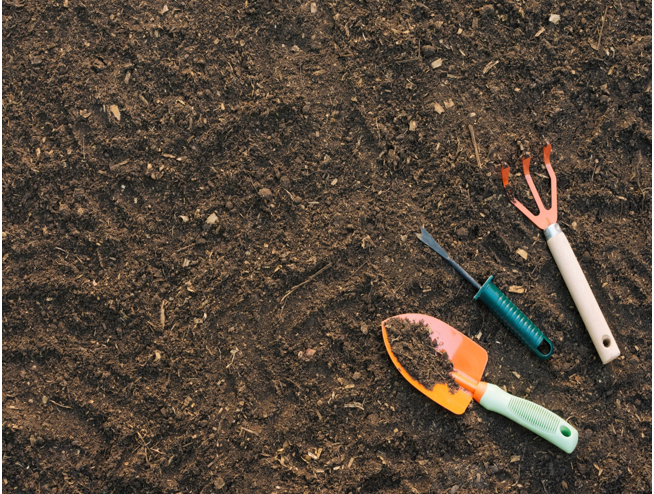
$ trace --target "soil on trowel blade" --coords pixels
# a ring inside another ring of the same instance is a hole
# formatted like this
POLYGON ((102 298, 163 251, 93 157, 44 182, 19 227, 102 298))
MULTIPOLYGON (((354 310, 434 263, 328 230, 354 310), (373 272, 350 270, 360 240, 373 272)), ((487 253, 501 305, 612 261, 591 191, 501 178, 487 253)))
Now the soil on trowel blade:
POLYGON ((438 350, 439 343, 437 339, 432 339, 430 329, 423 322, 413 323, 406 319, 394 318, 385 323, 391 348, 400 363, 413 379, 418 381, 429 390, 433 390, 435 384, 447 384, 450 393, 454 393, 460 388, 449 373, 454 369, 446 351, 438 350))

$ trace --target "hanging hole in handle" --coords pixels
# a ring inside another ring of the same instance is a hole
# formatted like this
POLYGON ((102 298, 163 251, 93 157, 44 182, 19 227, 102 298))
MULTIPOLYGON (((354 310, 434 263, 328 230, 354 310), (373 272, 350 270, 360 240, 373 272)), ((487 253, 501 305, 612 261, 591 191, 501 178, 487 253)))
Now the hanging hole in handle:
POLYGON ((561 425, 560 428, 560 432, 566 437, 570 437, 572 433, 570 429, 566 426, 565 425, 561 425))
POLYGON ((608 336, 604 336, 602 339, 602 343, 605 348, 607 348, 611 346, 611 340, 608 336))
POLYGON ((538 351, 543 355, 549 355, 552 351, 552 347, 548 341, 547 340, 543 340, 537 348, 538 351))

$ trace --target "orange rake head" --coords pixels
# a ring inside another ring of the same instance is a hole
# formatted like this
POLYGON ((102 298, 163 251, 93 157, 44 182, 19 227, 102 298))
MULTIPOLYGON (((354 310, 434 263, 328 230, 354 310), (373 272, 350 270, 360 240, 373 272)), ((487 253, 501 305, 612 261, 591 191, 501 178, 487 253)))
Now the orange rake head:
POLYGON ((533 214, 515 198, 512 190, 508 187, 509 181, 509 166, 504 162, 501 171, 503 184, 508 198, 517 208, 520 211, 540 229, 544 230, 549 226, 557 222, 557 195, 556 178, 550 162, 551 146, 548 142, 543 150, 544 160, 551 182, 551 205, 550 209, 545 209, 531 177, 529 169, 531 157, 529 153, 525 153, 522 160, 523 164, 523 173, 539 210, 538 216, 533 214))
POLYGON ((456 414, 462 414, 470 403, 479 384, 488 360, 487 352, 482 347, 454 328, 434 317, 418 314, 406 314, 393 317, 382 322, 382 334, 387 351, 392 361, 400 373, 417 389, 432 400, 456 414), (430 328, 432 340, 436 339, 439 343, 438 350, 446 351, 453 366, 452 376, 459 386, 459 390, 451 394, 446 384, 436 384, 431 391, 412 377, 408 373, 400 363, 392 350, 385 324, 389 319, 407 319, 412 323, 423 323, 430 328))

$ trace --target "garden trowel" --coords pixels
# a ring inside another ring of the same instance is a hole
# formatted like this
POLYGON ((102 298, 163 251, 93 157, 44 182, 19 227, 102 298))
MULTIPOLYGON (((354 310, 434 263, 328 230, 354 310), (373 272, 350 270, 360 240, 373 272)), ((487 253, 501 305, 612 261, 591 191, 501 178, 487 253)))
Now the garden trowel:
POLYGON ((422 323, 429 328, 432 340, 438 340, 438 347, 435 351, 446 351, 453 368, 451 375, 460 388, 452 394, 446 384, 435 384, 431 390, 410 376, 393 352, 385 324, 391 319, 382 322, 382 332, 385 345, 391 359, 398 370, 414 387, 435 402, 456 414, 462 414, 473 399, 487 409, 501 414, 540 436, 567 453, 571 453, 576 447, 578 440, 578 431, 557 415, 543 407, 527 400, 513 396, 495 385, 481 381, 488 359, 485 349, 454 328, 431 316, 416 314, 405 314, 394 317, 400 319, 405 319, 414 324, 422 323))

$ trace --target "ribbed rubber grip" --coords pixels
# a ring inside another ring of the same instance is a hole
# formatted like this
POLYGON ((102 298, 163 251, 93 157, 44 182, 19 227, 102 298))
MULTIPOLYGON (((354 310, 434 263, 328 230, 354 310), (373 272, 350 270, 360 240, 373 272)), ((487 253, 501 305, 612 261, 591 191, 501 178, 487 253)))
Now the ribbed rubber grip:
POLYGON ((543 360, 547 359, 553 354, 553 344, 529 318, 505 295, 492 283, 493 275, 484 284, 477 293, 473 299, 478 299, 492 311, 516 337, 534 353, 539 358, 543 360))
POLYGON ((535 403, 511 395, 495 385, 486 383, 486 389, 479 402, 484 408, 498 413, 521 425, 545 439, 567 453, 571 453, 576 447, 578 440, 578 433, 575 428, 551 411, 535 403))
POLYGON ((511 416, 523 422, 528 422, 534 429, 546 434, 552 434, 556 432, 560 418, 552 412, 532 402, 511 396, 507 409, 511 416))

